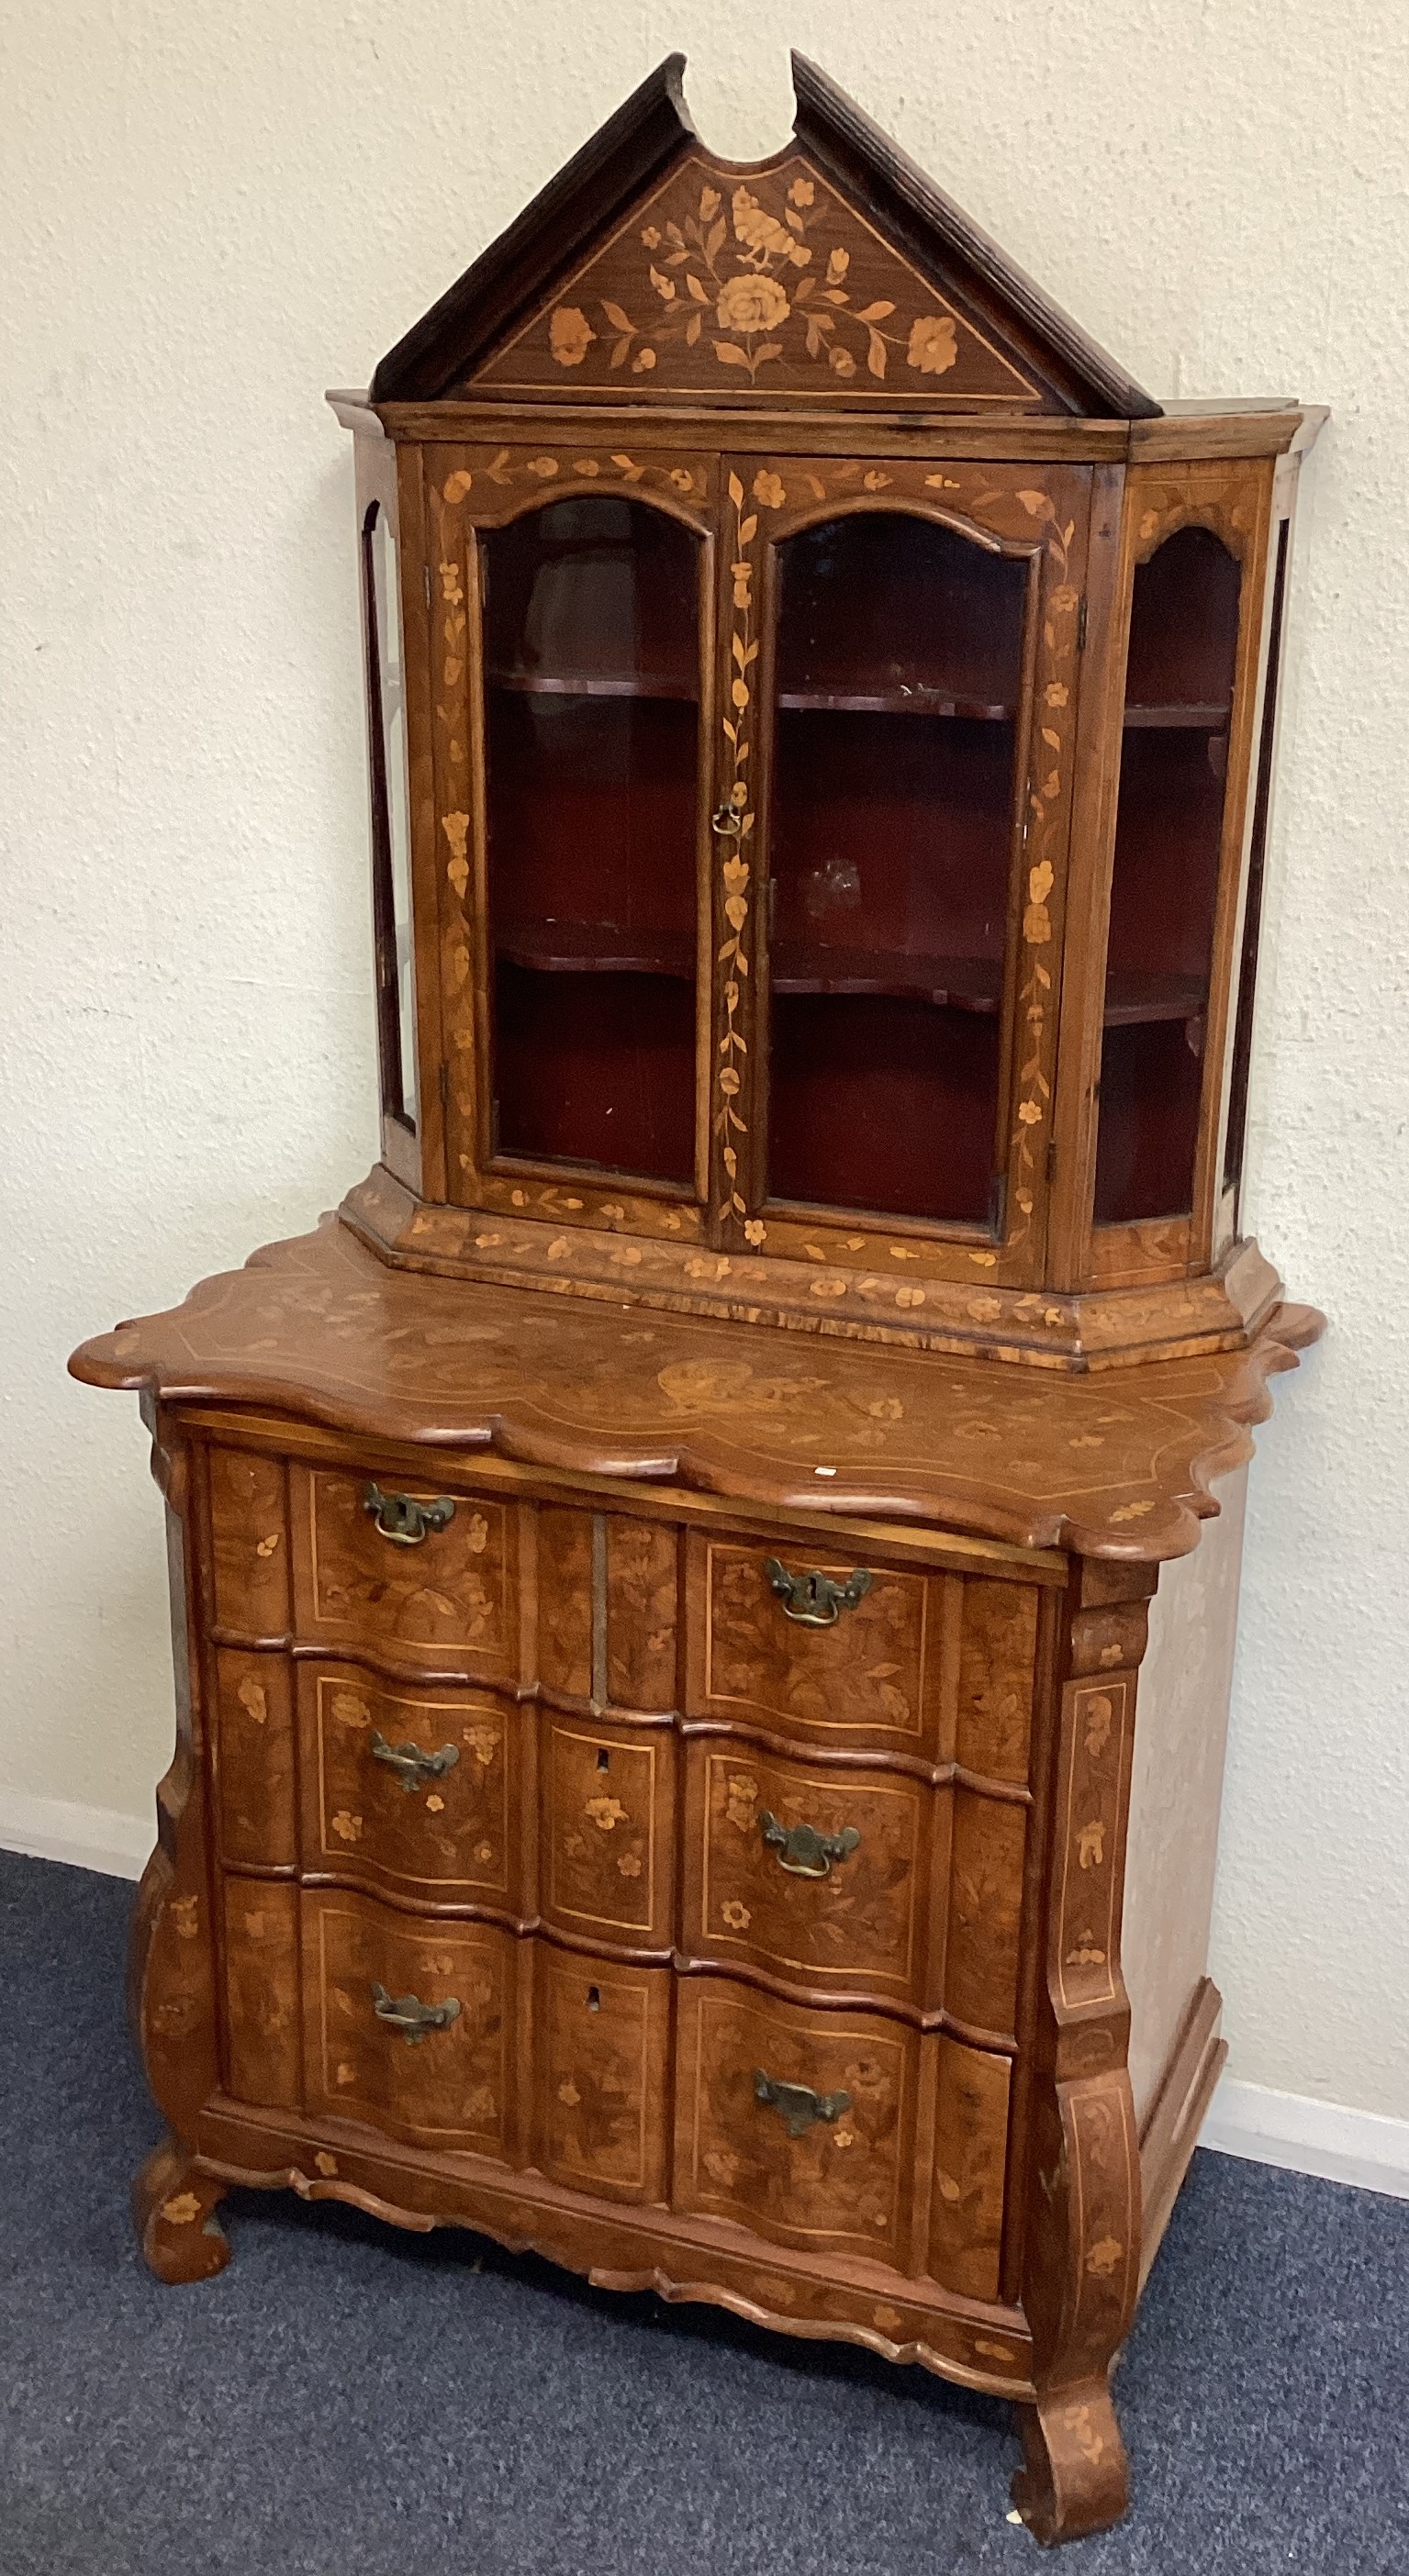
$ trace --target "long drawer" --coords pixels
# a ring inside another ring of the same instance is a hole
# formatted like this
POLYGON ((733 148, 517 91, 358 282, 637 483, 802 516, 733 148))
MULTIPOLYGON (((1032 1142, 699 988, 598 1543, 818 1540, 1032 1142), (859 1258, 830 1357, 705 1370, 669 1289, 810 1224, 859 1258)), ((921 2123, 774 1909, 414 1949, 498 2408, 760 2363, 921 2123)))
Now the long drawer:
POLYGON ((998 2296, 1011 2067, 1008 2059, 880 2013, 799 2005, 716 1973, 688 1975, 518 1936, 494 1922, 420 1918, 356 1891, 231 1876, 221 1890, 227 2084, 234 2098, 328 2120, 332 2155, 346 2122, 411 2144, 541 2171, 584 2193, 728 2221, 780 2246, 869 2260, 983 2300, 998 2296))

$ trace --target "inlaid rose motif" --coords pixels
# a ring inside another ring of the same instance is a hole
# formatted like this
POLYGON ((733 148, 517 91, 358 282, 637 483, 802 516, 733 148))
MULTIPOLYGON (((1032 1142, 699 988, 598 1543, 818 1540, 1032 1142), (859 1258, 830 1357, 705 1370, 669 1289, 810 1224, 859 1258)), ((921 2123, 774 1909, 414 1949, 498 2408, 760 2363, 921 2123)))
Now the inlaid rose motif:
POLYGON ((554 359, 565 367, 580 365, 596 336, 582 311, 575 307, 560 307, 553 312, 550 323, 550 347, 554 359))
POLYGON ((738 332, 743 337, 778 328, 788 317, 791 307, 787 296, 774 278, 744 271, 726 280, 717 299, 717 318, 721 329, 738 332))
POLYGON ((953 366, 958 355, 954 318, 947 316, 924 316, 915 320, 911 328, 907 349, 907 364, 923 373, 942 374, 953 366))

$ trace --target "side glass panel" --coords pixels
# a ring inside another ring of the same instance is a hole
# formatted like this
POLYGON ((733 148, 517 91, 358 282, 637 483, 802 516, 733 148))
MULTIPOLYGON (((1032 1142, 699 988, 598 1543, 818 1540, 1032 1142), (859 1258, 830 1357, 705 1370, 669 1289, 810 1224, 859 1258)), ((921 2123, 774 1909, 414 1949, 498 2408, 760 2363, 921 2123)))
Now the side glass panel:
POLYGON ((1271 792, 1284 619, 1290 521, 1283 518, 1278 531, 1266 675, 1246 890, 1223 1174, 1223 1190, 1241 1188, 1271 792))
POLYGON ((552 503, 484 538, 488 906, 495 1041, 495 1152, 689 1183, 695 1171, 699 539, 671 517, 628 498, 594 495, 552 503))
POLYGON ((772 1198, 936 1220, 986 1223, 992 1215, 1027 562, 992 552, 933 522, 880 509, 830 519, 785 540, 778 551, 774 742, 770 810, 771 901, 768 1186, 772 1198))
POLYGON ((1241 575, 1238 563, 1213 533, 1191 526, 1168 538, 1134 574, 1108 946, 1094 1212, 1096 1223, 1115 1223, 1186 1214, 1192 1206, 1219 868, 1230 715, 1236 663, 1241 575))
POLYGON ((408 763, 397 540, 382 504, 373 501, 363 522, 364 566, 369 612, 369 692, 372 741, 374 910, 383 1088, 386 1109, 414 1128, 417 1120, 416 1030, 411 898, 408 763))

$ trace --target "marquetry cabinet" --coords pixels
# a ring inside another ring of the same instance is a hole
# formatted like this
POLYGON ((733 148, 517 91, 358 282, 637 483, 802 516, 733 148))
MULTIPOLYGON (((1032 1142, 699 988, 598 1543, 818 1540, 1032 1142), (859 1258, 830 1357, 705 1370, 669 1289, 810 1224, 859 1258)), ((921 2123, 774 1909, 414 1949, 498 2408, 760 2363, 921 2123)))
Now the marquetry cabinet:
POLYGON ((214 2208, 231 2181, 344 2199, 413 2229, 460 2221, 621 2286, 716 2302, 792 2334, 843 2337, 1017 2402, 1027 2456, 1014 2493, 1043 2540, 1101 2528, 1124 2510, 1127 2466, 1108 2385, 1224 2056, 1207 1946, 1250 1425, 1317 1329, 1241 1230, 1241 1171, 1293 491, 1320 415, 1290 404, 1164 412, 801 60, 795 141, 757 168, 722 163, 697 144, 668 62, 379 365, 368 393, 331 398, 354 433, 369 745, 383 1157, 331 1221, 75 1355, 80 1377, 141 1390, 169 1515, 180 1725, 134 1937, 133 2008, 168 2137, 136 2186, 144 2249, 164 2279, 196 2280, 228 2259, 214 2208))

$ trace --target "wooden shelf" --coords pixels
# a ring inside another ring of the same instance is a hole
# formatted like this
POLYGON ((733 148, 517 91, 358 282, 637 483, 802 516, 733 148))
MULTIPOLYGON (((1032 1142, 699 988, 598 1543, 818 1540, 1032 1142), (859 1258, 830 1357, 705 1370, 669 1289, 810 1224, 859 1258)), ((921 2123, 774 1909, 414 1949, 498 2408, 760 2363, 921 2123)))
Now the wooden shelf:
POLYGON ((648 699, 698 703, 698 688, 692 678, 667 674, 613 673, 583 671, 561 673, 500 669, 486 672, 486 686, 518 694, 599 699, 648 699))
POLYGON ((1227 703, 1207 702, 1172 702, 1163 704, 1126 703, 1123 724, 1125 730, 1186 730, 1206 732, 1226 729, 1230 720, 1231 709, 1227 703))
MULTIPOLYGON (((770 987, 777 996, 909 999, 981 1016, 997 1015, 1002 1001, 1002 962, 782 940, 775 942, 770 957, 770 987)), ((544 975, 637 974, 693 983, 696 973, 696 948, 689 935, 562 920, 506 926, 496 935, 496 958, 501 962, 544 975)), ((1197 1018, 1207 1005, 1204 989, 1195 977, 1117 971, 1109 976, 1103 1017, 1106 1027, 1197 1018)))
POLYGON ((1206 990, 1198 978, 1143 972, 1109 972, 1102 1020, 1106 1027, 1165 1021, 1185 1021, 1202 1016, 1207 1006, 1206 990))
POLYGON ((779 940, 773 944, 770 957, 771 991, 784 996, 890 997, 916 999, 944 1007, 985 1015, 996 1014, 1001 1005, 1002 962, 920 955, 860 947, 854 948, 779 940))
POLYGON ((778 692, 777 705, 781 711, 883 713, 991 723, 1012 721, 1017 711, 1014 705, 958 695, 944 688, 894 684, 873 688, 785 690, 778 692))
POLYGON ((618 973, 661 976, 693 983, 696 972, 696 942, 688 935, 561 920, 503 927, 495 937, 496 960, 542 974, 583 975, 618 973))

